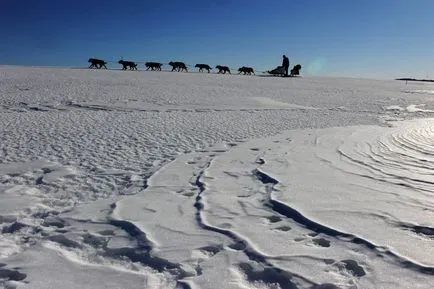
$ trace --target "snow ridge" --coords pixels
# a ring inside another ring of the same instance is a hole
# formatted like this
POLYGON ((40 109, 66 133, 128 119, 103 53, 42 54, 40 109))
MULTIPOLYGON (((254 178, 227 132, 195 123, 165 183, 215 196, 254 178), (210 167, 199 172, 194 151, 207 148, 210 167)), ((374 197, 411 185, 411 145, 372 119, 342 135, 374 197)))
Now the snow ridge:
MULTIPOLYGON (((270 195, 269 201, 271 209, 278 213, 291 219, 311 230, 319 234, 324 234, 328 236, 337 238, 360 245, 363 245, 372 250, 375 250, 378 256, 384 254, 394 258, 399 263, 403 266, 410 269, 415 270, 424 274, 434 275, 434 267, 422 265, 405 258, 390 250, 376 245, 368 240, 358 237, 354 235, 339 231, 333 228, 325 226, 306 217, 302 213, 282 202, 273 198, 273 194, 274 186, 280 182, 259 169, 254 169, 253 174, 267 187, 267 191, 270 195)), ((414 226, 408 225, 403 227, 410 229, 418 233, 422 233, 428 235, 434 235, 434 230, 432 228, 421 226, 414 226)))

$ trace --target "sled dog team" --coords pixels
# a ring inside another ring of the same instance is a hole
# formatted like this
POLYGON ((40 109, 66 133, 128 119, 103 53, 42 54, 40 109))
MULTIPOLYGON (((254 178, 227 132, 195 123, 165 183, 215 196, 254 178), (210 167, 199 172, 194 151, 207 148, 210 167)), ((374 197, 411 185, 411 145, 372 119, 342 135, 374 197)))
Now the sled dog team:
MULTIPOLYGON (((267 72, 273 75, 290 76, 299 75, 299 72, 301 68, 300 64, 295 65, 291 71, 291 75, 288 74, 289 64, 289 60, 284 54, 283 56, 282 66, 279 66, 275 69, 267 72)), ((93 58, 89 58, 88 62, 90 63, 89 68, 94 68, 99 69, 103 68, 107 69, 106 64, 108 63, 104 60, 93 58)), ((188 72, 187 65, 182 62, 174 62, 172 61, 168 63, 173 69, 170 71, 175 71, 179 72, 183 71, 188 72)), ((119 60, 118 63, 122 65, 122 70, 137 70, 138 64, 132 61, 119 60)), ((146 70, 161 71, 163 64, 156 62, 145 62, 146 70)), ((238 74, 251 75, 255 75, 254 69, 250 67, 243 66, 238 69, 238 74)), ((231 74, 230 68, 227 66, 218 65, 215 67, 218 71, 217 74, 231 74)), ((199 69, 199 72, 207 71, 209 74, 212 69, 211 65, 205 64, 196 64, 195 67, 199 69)))

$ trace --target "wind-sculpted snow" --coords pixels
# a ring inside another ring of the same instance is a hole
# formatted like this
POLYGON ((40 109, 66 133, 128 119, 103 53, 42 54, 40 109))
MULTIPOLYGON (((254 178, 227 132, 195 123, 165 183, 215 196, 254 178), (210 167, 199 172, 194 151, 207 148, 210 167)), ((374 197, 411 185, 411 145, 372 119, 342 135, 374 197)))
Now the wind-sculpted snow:
POLYGON ((314 78, 290 79, 220 75, 7 67, 0 67, 0 235, 0 283, 6 288, 289 288, 293 289, 358 288, 431 288, 434 263, 431 259, 434 236, 431 165, 433 154, 431 120, 398 121, 432 116, 434 105, 429 92, 434 90, 432 84, 352 79, 314 78), (300 129, 269 138, 264 138, 295 129, 300 129))
MULTIPOLYGON (((260 250, 276 259, 287 268, 302 268, 302 263, 296 263, 296 258, 309 258, 313 260, 327 260, 331 269, 338 260, 354 267, 351 271, 357 279, 358 288, 377 288, 378 284, 400 281, 392 288, 429 288, 433 287, 434 264, 432 260, 433 248, 434 204, 432 199, 433 187, 430 164, 433 160, 433 149, 428 145, 434 138, 432 127, 434 120, 420 120, 398 124, 393 128, 387 129, 376 127, 352 127, 335 129, 295 131, 267 140, 249 142, 214 160, 214 165, 207 172, 210 177, 208 182, 209 194, 203 194, 203 198, 209 203, 209 219, 217 226, 227 223, 230 213, 237 216, 230 223, 233 230, 246 235, 260 250), (251 218, 266 219, 266 211, 278 213, 280 218, 268 218, 269 226, 284 225, 286 241, 275 235, 273 228, 265 234, 265 228, 251 218), (282 224, 282 220, 295 223, 312 232, 296 238, 298 226, 282 224), (253 166, 257 163, 249 147, 259 154, 264 163, 257 169, 251 170, 246 164, 253 166), (255 176, 263 185, 262 189, 249 181, 249 176, 255 176), (305 242, 310 239, 312 247, 327 247, 327 251, 316 252, 305 242), (287 241, 290 235, 300 245, 294 245, 287 241), (309 248, 300 247, 301 241, 309 248), (283 255, 289 255, 286 261, 283 255), (378 272, 372 275, 367 272, 378 272)), ((310 263, 305 272, 320 279, 322 268, 315 268, 315 264, 310 263)), ((342 286, 342 280, 334 280, 342 286)))
POLYGON ((433 190, 404 186, 403 182, 421 182, 425 185, 424 174, 416 175, 413 171, 421 168, 417 164, 421 159, 426 169, 432 155, 424 144, 433 137, 429 132, 434 120, 419 120, 398 124, 394 128, 368 127, 355 127, 294 131, 269 139, 231 145, 223 149, 185 155, 165 167, 151 178, 146 193, 156 197, 135 196, 121 201, 117 216, 130 220, 146 232, 152 232, 155 245, 154 254, 166 257, 193 254, 197 250, 208 252, 200 259, 177 259, 180 263, 196 265, 198 277, 188 282, 200 288, 215 288, 215 283, 205 282, 201 276, 214 275, 205 269, 219 255, 230 261, 223 268, 213 263, 212 271, 219 276, 235 276, 239 273, 245 276, 247 283, 254 280, 268 286, 279 284, 280 288, 321 288, 327 285, 331 288, 389 288, 391 283, 396 288, 431 288, 434 284, 434 267, 432 263, 433 205, 430 195, 433 190), (404 151, 402 146, 390 147, 382 153, 372 153, 397 136, 408 135, 407 141, 420 138, 419 147, 404 151), (395 169, 406 165, 410 166, 397 173, 385 173, 387 169, 395 169), (180 224, 184 219, 197 221, 199 226, 180 224), (197 211, 185 214, 186 206, 195 207, 197 211), (202 248, 197 242, 197 235, 201 233, 202 248), (385 171, 367 165, 370 161, 385 171), (354 158, 342 157, 344 151, 354 158), (387 161, 378 161, 379 154, 387 161), (400 161, 405 155, 408 162, 400 161), (191 194, 183 193, 192 190, 196 192, 191 194), (280 272, 279 277, 271 272, 280 272))

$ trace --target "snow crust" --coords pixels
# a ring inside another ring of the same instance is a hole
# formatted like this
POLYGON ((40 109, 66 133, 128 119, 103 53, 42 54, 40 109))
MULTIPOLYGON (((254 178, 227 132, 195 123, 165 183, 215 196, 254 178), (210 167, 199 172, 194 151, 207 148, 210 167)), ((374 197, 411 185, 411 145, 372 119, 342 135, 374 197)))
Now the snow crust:
POLYGON ((0 234, 0 283, 6 288, 278 288, 286 289, 387 288, 433 288, 434 254, 433 148, 434 132, 432 84, 343 78, 279 78, 157 72, 133 72, 11 67, 0 68, 0 234))

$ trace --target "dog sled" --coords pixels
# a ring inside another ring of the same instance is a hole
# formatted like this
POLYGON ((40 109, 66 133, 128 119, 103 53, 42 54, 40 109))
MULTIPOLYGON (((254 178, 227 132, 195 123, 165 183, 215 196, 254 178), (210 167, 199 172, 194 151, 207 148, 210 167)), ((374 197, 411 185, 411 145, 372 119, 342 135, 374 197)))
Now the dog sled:
POLYGON ((282 66, 278 66, 278 67, 272 70, 266 71, 270 74, 276 76, 285 76, 286 72, 285 73, 285 68, 282 66))
POLYGON ((274 76, 290 77, 292 77, 296 76, 300 74, 301 66, 300 64, 296 64, 291 70, 289 75, 287 76, 286 73, 285 69, 283 66, 279 66, 272 70, 266 71, 270 74, 274 76))

